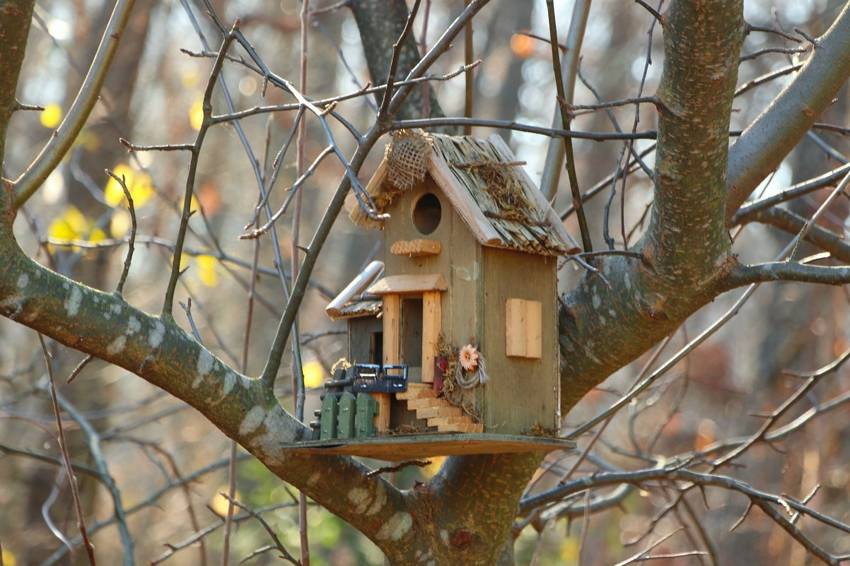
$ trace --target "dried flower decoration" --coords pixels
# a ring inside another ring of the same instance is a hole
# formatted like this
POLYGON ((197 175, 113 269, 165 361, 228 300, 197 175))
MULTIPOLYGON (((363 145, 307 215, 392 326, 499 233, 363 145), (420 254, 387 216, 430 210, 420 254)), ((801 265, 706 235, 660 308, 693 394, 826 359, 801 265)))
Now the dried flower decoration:
POLYGON ((459 360, 462 368, 467 372, 473 372, 477 371, 479 362, 479 354, 476 348, 470 344, 467 344, 460 349, 459 356, 459 360))

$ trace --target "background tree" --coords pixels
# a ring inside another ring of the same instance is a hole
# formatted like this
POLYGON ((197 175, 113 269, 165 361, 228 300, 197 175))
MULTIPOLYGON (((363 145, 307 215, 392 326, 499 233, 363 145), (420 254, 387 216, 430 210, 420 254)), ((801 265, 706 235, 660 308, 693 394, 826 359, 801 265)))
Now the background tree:
POLYGON ((3 156, 3 199, 0 201, 0 313, 12 322, 3 324, 0 462, 7 483, 27 487, 31 471, 50 469, 55 482, 34 475, 27 496, 24 489, 4 490, 4 508, 30 512, 26 524, 0 518, 3 554, 35 563, 87 558, 203 562, 236 548, 256 560, 488 564, 532 560, 635 563, 650 556, 709 564, 772 560, 840 562, 847 555, 846 285, 850 248, 842 240, 849 168, 841 139, 845 112, 835 101, 850 74, 850 4, 348 1, 324 5, 207 2, 135 7, 133 0, 117 0, 108 20, 86 30, 63 1, 0 0, 0 152, 3 156), (368 210, 362 184, 379 160, 386 133, 404 128, 514 132, 511 139, 583 248, 561 270, 562 434, 581 440, 577 454, 453 457, 421 469, 390 469, 344 457, 294 456, 283 447, 305 435, 297 415, 308 414, 323 373, 344 351, 339 329, 321 316, 321 307, 353 270, 377 253, 376 238, 338 219, 349 194, 368 210), (79 86, 52 76, 50 62, 58 53, 89 68, 79 86), (755 294, 760 284, 782 282, 833 284, 803 301, 800 284, 784 283, 772 303, 755 294), (793 325, 811 330, 781 347, 765 341, 793 325), (102 39, 93 56, 62 42, 95 34, 102 39), (786 158, 801 142, 819 147, 804 167, 786 158), (86 476, 100 497, 79 497, 78 481, 86 476), (477 63, 464 48, 463 34, 474 28, 477 63), (552 528, 580 517, 582 527, 565 535, 552 528), (103 269, 87 274, 80 260, 99 258, 103 269), (81 204, 90 194, 104 203, 104 214, 81 204), (242 448, 227 457, 226 436, 242 448), (119 124, 116 137, 96 127, 119 124), (779 374, 790 362, 802 375, 779 374))

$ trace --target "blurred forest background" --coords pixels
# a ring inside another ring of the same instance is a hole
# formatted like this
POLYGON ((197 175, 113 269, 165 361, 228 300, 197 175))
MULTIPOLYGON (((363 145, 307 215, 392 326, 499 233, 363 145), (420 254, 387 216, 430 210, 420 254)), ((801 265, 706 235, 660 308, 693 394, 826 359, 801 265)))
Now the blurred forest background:
MULTIPOLYGON (((96 109, 69 155, 24 209, 17 235, 28 254, 89 285, 110 289, 120 272, 130 220, 119 184, 105 175, 104 168, 125 175, 138 213, 139 237, 124 296, 139 309, 156 312, 170 269, 170 242, 177 224, 188 157, 178 152, 129 154, 119 137, 143 144, 186 143, 199 129, 209 60, 190 55, 205 50, 198 29, 214 47, 219 43, 201 7, 190 0, 138 1, 96 109)), ((680 363, 661 384, 620 412, 599 439, 594 452, 620 467, 635 465, 629 447, 647 444, 655 454, 676 454, 753 431, 761 422, 754 413, 774 408, 799 383, 782 370, 811 371, 850 348, 848 289, 779 282, 763 287, 734 320, 680 363)), ((220 561, 228 456, 231 442, 186 405, 120 369, 95 361, 60 392, 97 430, 136 534, 137 556, 156 563, 195 564, 220 561), (182 545, 195 531, 216 527, 200 544, 182 545)), ((67 562, 61 538, 75 532, 73 510, 61 467, 37 459, 36 454, 57 454, 41 350, 31 330, 0 318, 0 538, 5 566, 67 562)), ((254 242, 237 238, 251 218, 256 180, 234 127, 211 128, 200 163, 196 206, 205 212, 191 219, 186 266, 176 298, 188 308, 206 346, 239 368, 254 242)), ((6 174, 17 176, 56 128, 82 80, 113 4, 100 0, 41 0, 37 5, 18 98, 43 110, 16 113, 8 135, 6 174)), ((474 53, 482 62, 474 74, 474 116, 549 126, 555 106, 549 46, 532 35, 548 36, 545 1, 495 0, 474 19, 474 53)), ((755 446, 735 475, 777 493, 806 494, 819 485, 818 508, 844 521, 850 518, 850 408, 842 403, 780 444, 755 446)), ((662 35, 646 10, 623 0, 594 1, 584 43, 576 104, 635 97, 645 72, 644 93, 653 93, 661 75, 662 35)), ((539 533, 532 523, 516 534, 518 563, 611 565, 638 549, 623 546, 646 527, 664 496, 635 489, 617 506, 590 517, 586 531, 581 517, 561 521, 539 533)), ((324 249, 299 318, 306 386, 316 389, 345 352, 344 325, 327 319, 323 307, 364 265, 381 253, 378 233, 357 229, 342 215, 324 249)), ((727 531, 747 506, 744 498, 709 491, 706 503, 691 498, 692 510, 715 543, 722 564, 805 564, 805 550, 757 511, 731 534, 727 531)), ((307 93, 316 98, 357 90, 370 77, 357 25, 349 9, 322 10, 334 1, 311 1, 307 93)), ((295 79, 299 73, 301 4, 296 0, 213 0, 223 21, 241 20, 241 28, 278 74, 295 79)), ((246 457, 239 461, 238 499, 259 511, 295 555, 299 544, 296 496, 257 462, 246 457)), ((311 506, 307 515, 313 565, 383 564, 382 553, 367 539, 323 509, 311 506)), ((803 141, 756 194, 767 195, 836 167, 850 149, 845 132, 823 131, 803 141)), ((750 24, 822 34, 843 3, 833 0, 746 0, 745 17, 750 24)), ((260 273, 247 370, 253 376, 261 370, 284 304, 268 239, 259 248, 260 273)), ((742 64, 738 84, 795 63, 799 45, 775 34, 752 33, 745 40, 743 54, 774 48, 742 64)), ((311 234, 343 171, 336 160, 327 159, 305 185, 301 233, 311 234)), ((623 143, 575 141, 576 160, 582 187, 589 187, 616 169, 623 143)), ((237 108, 289 101, 239 64, 227 64, 223 74, 237 108)), ((294 111, 249 117, 240 123, 260 159, 290 134, 294 111)), ((565 417, 565 428, 573 427, 605 407, 647 362, 643 359, 617 373, 565 417)), ((773 258, 788 237, 758 224, 741 233, 734 250, 747 262, 773 258)), ((789 73, 736 98, 731 129, 743 129, 791 77, 789 73)), ((539 178, 549 138, 526 133, 501 131, 534 179, 539 178)), ((426 34, 419 17, 413 32, 425 48, 464 5, 462 0, 430 1, 426 34)), ((92 529, 111 520, 111 501, 99 484, 81 474, 81 495, 92 529)), ((652 196, 650 181, 639 173, 629 178, 624 225, 638 227, 652 196)), ((260 523, 241 514, 231 544, 237 561, 269 542, 260 523)), ((683 344, 734 302, 726 295, 690 319, 670 346, 683 344)), ((464 78, 432 84, 446 115, 463 115, 464 78)), ((374 119, 375 100, 363 96, 336 108, 357 127, 365 128, 374 119)), ((811 392, 808 407, 850 390, 850 371, 842 370, 811 392)), ((117 563, 121 548, 113 524, 94 531, 93 540, 105 563, 117 563)), ((654 129, 654 110, 630 105, 610 111, 625 130, 639 118, 639 129, 654 129)), ((847 235, 847 199, 830 206, 820 223, 847 235)), ((86 438, 76 420, 64 422, 75 459, 87 462, 86 438)), ((850 109, 846 86, 821 122, 848 124, 850 109)), ((80 353, 58 347, 54 364, 61 383, 82 358, 80 353)), ((600 111, 575 118, 575 130, 611 130, 610 116, 600 111)), ((462 40, 436 64, 435 73, 452 72, 464 62, 462 40)), ((324 148, 317 120, 308 120, 307 162, 324 148)), ((587 205, 593 232, 599 234, 608 190, 587 205)), ((426 468, 400 472, 396 480, 403 487, 437 472, 436 459, 426 468)), ((815 192, 789 205, 802 215, 813 213, 826 192, 815 192)), ((555 2, 563 35, 573 9, 571 0, 555 2)), ((850 553, 850 538, 833 531, 824 542, 850 553)), ((283 260, 290 261, 289 223, 280 229, 283 260)), ((284 166, 279 183, 288 187, 295 179, 295 161, 284 166)), ((375 149, 359 178, 367 180, 382 154, 375 149)), ((573 263, 562 270, 560 285, 569 289, 574 273, 573 263)), ((568 469, 574 456, 554 455, 550 464, 568 469)), ((611 218, 619 235, 619 198, 613 200, 611 218)), ((568 190, 560 190, 555 210, 568 208, 568 190)), ((281 400, 291 395, 286 378, 277 380, 281 400)), ((343 128, 335 134, 345 152, 351 149, 343 128)), ((263 553, 249 563, 274 563, 273 553, 263 553)), ((634 149, 642 152, 651 142, 640 139, 634 149)), ((184 309, 174 315, 188 329, 184 309)), ((493 130, 474 128, 474 135, 488 136, 493 130)), ((698 563, 693 556, 669 564, 698 563)), ((577 235, 574 216, 567 228, 577 235)))

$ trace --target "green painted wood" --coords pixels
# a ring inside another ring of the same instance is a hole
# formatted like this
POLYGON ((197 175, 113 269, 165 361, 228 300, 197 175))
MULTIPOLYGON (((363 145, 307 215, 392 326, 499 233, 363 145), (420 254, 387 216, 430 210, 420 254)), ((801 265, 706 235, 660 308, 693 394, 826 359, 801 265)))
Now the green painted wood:
POLYGON ((320 439, 324 440, 336 438, 338 409, 337 400, 335 396, 327 393, 322 401, 322 405, 320 421, 320 439))
POLYGON ((360 438, 371 437, 375 435, 374 418, 377 414, 378 410, 378 405, 375 399, 367 393, 358 393, 356 401, 355 426, 355 437, 360 438))
POLYGON ((356 398, 352 393, 345 391, 340 397, 338 401, 337 438, 353 438, 355 435, 355 409, 356 398))

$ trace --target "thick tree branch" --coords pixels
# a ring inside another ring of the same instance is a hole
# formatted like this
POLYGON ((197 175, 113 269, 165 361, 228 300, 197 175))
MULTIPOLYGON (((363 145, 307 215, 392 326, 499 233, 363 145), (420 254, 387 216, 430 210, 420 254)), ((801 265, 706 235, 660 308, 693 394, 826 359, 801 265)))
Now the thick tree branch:
POLYGON ((659 121, 655 197, 645 250, 659 274, 677 285, 697 283, 714 269, 715 264, 725 259, 729 246, 724 220, 725 182, 728 147, 727 134, 744 26, 741 0, 727 0, 709 4, 678 2, 671 5, 664 30, 665 48, 664 70, 657 94, 662 103, 659 121))
POLYGON ((848 2, 836 20, 826 33, 818 39, 818 45, 809 59, 795 78, 770 105, 742 134, 730 150, 727 177, 728 196, 726 208, 726 219, 730 220, 739 207, 764 178, 774 170, 814 123, 850 76, 850 2, 848 2))
POLYGON ((503 454, 499 455, 465 456, 449 458, 431 482, 413 492, 411 506, 415 510, 414 519, 417 529, 435 539, 445 542, 432 550, 436 564, 499 564, 504 545, 512 545, 511 529, 518 502, 529 479, 540 462, 540 456, 535 454, 503 454))
POLYGON ((641 247, 649 267, 624 256, 599 258, 597 265, 606 279, 586 275, 577 288, 564 297, 559 318, 561 356, 562 412, 566 412, 593 387, 674 330, 681 321, 718 295, 717 283, 732 266, 724 220, 725 180, 728 126, 743 28, 741 0, 708 3, 673 3, 665 21, 665 65, 658 96, 661 101, 655 199, 652 222, 641 247))
MULTIPOLYGON (((34 0, 5 0, 0 7, 0 170, 2 170, 2 159, 4 152, 6 132, 10 118, 18 105, 15 97, 19 75, 24 56, 34 4, 34 0)), ((0 187, 5 193, 6 187, 0 187)))
POLYGON ((84 81, 71 107, 57 130, 27 169, 14 183, 16 192, 15 206, 19 207, 31 197, 60 162, 71 147, 82 129, 98 100, 101 89, 120 41, 121 35, 127 24, 135 0, 117 0, 111 16, 103 34, 100 44, 84 81))
POLYGON ((49 336, 61 343, 124 368, 193 406, 225 434, 235 440, 277 475, 361 530, 381 547, 388 541, 380 538, 382 526, 405 508, 404 498, 392 485, 377 477, 367 478, 368 469, 348 458, 295 455, 284 447, 304 437, 307 429, 286 412, 258 380, 243 376, 221 361, 174 323, 145 313, 126 303, 120 296, 99 291, 65 278, 33 262, 16 246, 5 224, 0 241, 0 252, 7 266, 0 276, 0 314, 49 336), (352 505, 352 497, 366 503, 352 505))

